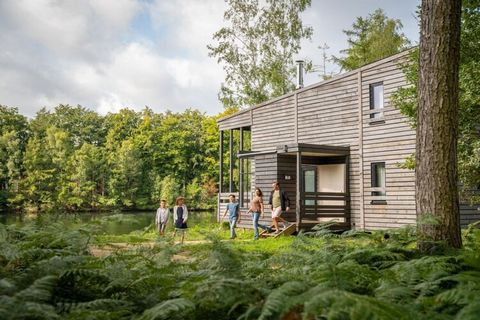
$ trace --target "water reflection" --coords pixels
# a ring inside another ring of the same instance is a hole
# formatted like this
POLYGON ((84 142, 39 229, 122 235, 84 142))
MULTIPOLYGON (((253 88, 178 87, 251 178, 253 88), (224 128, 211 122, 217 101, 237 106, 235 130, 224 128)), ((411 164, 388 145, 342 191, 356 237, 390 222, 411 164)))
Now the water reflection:
MULTIPOLYGON (((55 219, 60 219, 66 221, 71 221, 72 224, 78 222, 90 222, 102 219, 103 221, 104 230, 109 234, 125 234, 137 230, 142 230, 154 223, 155 212, 148 212, 142 211, 136 212, 120 213, 117 211, 110 211, 112 212, 96 213, 80 213, 76 214, 59 212, 58 214, 49 214, 55 216, 55 219)), ((0 223, 7 224, 16 224, 20 226, 24 224, 27 221, 38 218, 36 217, 38 216, 13 213, 4 213, 0 215, 0 223)), ((189 212, 189 226, 202 223, 214 223, 216 220, 215 212, 211 211, 207 211, 203 212, 189 212)), ((172 217, 170 217, 169 224, 172 224, 172 217)))

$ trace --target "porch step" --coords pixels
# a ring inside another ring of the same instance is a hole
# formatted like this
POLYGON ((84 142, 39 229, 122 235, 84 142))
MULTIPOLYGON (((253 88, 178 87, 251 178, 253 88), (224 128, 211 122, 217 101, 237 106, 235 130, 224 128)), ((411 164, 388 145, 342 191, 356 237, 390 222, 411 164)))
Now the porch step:
MULTIPOLYGON (((266 238, 271 237, 276 238, 282 235, 284 236, 288 236, 292 234, 296 231, 296 224, 294 223, 290 223, 285 229, 281 229, 280 232, 276 233, 274 232, 270 233, 265 230, 264 230, 260 233, 260 237, 266 238)), ((272 230, 276 230, 275 229, 273 225, 271 226, 272 230)))

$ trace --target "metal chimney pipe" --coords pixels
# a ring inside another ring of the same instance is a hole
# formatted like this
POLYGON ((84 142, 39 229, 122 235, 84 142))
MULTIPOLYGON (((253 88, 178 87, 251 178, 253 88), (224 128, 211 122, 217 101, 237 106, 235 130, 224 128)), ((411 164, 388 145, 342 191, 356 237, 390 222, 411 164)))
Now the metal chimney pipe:
POLYGON ((302 60, 298 60, 296 61, 297 65, 297 84, 296 88, 299 89, 303 88, 304 86, 303 78, 304 68, 304 61, 302 60))

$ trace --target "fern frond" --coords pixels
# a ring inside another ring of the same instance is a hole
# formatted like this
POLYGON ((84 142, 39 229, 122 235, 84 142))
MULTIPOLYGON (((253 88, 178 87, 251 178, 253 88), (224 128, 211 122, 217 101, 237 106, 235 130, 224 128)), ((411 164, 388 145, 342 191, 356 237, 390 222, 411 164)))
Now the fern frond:
POLYGON ((405 257, 400 253, 396 253, 389 250, 382 249, 378 248, 366 248, 364 249, 358 249, 346 254, 343 258, 345 260, 353 260, 360 264, 370 265, 370 266, 379 268, 391 266, 390 262, 404 261, 405 257))
POLYGON ((303 233, 306 235, 311 236, 322 239, 336 238, 339 236, 333 232, 331 228, 331 227, 336 225, 338 223, 334 221, 327 221, 329 222, 322 223, 315 225, 310 231, 303 233))
POLYGON ((469 304, 462 309, 458 312, 455 318, 457 320, 476 320, 479 318, 480 312, 480 303, 478 300, 478 294, 477 296, 477 300, 469 304))
POLYGON ((32 302, 27 302, 21 305, 21 309, 17 309, 15 313, 15 319, 43 319, 47 320, 56 319, 61 319, 59 315, 55 311, 54 307, 50 305, 32 302))
POLYGON ((15 284, 14 284, 7 279, 0 279, 0 295, 7 295, 11 294, 15 291, 16 287, 15 284))
POLYGON ((190 301, 186 299, 182 298, 173 299, 161 302, 153 307, 144 311, 142 315, 139 319, 142 320, 152 320, 175 319, 187 319, 191 313, 195 309, 195 305, 190 301))
POLYGON ((88 309, 93 310, 117 310, 121 308, 126 308, 130 304, 125 301, 113 299, 98 299, 90 301, 79 303, 75 305, 75 307, 71 310, 84 310, 88 309))
POLYGON ((282 315, 290 310, 296 303, 294 297, 306 291, 307 286, 303 283, 299 282, 287 282, 278 288, 273 290, 268 296, 265 302, 261 313, 258 319, 260 320, 271 319, 279 319, 282 315))
POLYGON ((25 289, 15 294, 15 298, 19 299, 20 301, 39 302, 45 302, 50 300, 52 296, 53 290, 57 283, 59 279, 55 276, 49 275, 36 280, 32 285, 25 289))
POLYGON ((0 223, 0 243, 2 243, 2 244, 6 242, 8 237, 8 233, 7 229, 3 223, 0 223))
POLYGON ((375 297, 383 301, 390 301, 395 303, 399 303, 412 301, 415 297, 417 293, 415 289, 407 286, 403 286, 398 284, 393 284, 388 281, 382 281, 380 285, 375 289, 375 297))
POLYGON ((304 319, 314 316, 317 318, 338 319, 407 319, 416 318, 405 306, 401 306, 390 303, 383 302, 371 297, 355 294, 339 290, 326 290, 311 297, 305 302, 304 309, 304 319))
POLYGON ((259 305, 257 304, 253 304, 255 305, 249 305, 246 311, 238 317, 238 320, 251 320, 258 319, 261 309, 259 305))

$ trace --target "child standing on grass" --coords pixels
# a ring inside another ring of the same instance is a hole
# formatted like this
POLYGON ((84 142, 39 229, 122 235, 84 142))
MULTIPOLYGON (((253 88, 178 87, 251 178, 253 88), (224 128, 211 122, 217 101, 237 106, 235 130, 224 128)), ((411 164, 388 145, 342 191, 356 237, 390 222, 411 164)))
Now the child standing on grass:
POLYGON ((160 206, 157 210, 155 220, 159 234, 163 236, 165 233, 166 224, 167 224, 169 216, 169 210, 166 205, 166 201, 161 199, 160 206))
POLYGON ((235 195, 231 194, 229 197, 230 203, 228 203, 225 211, 223 217, 225 217, 228 211, 229 215, 230 231, 230 239, 233 239, 232 240, 236 238, 236 234, 235 230, 237 222, 241 221, 240 220, 239 208, 239 204, 235 202, 235 195))
POLYGON ((182 237, 181 242, 183 245, 185 234, 187 227, 188 211, 186 206, 184 203, 184 198, 179 196, 176 200, 175 205, 173 209, 173 215, 175 231, 174 232, 173 236, 174 238, 178 230, 182 233, 182 237))

